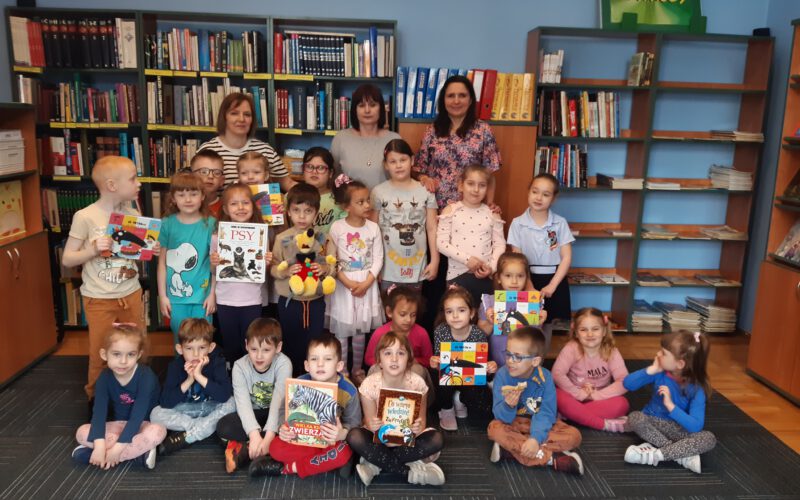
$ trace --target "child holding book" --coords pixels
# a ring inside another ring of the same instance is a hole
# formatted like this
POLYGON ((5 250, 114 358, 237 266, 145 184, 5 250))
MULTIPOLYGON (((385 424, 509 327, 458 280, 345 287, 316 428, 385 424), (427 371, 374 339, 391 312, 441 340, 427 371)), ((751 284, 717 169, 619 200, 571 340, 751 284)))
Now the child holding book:
POLYGON ((303 180, 308 184, 316 188, 320 194, 320 207, 313 225, 314 231, 318 241, 324 246, 327 241, 327 236, 331 226, 334 222, 346 216, 346 212, 340 208, 334 199, 333 192, 334 159, 330 151, 322 147, 311 147, 305 153, 303 159, 303 180))
POLYGON ((223 159, 216 151, 209 149, 204 149, 197 152, 192 158, 190 162, 190 170, 202 180, 202 187, 205 198, 206 205, 210 214, 216 218, 219 217, 221 206, 221 199, 219 195, 225 180, 223 172, 224 163, 223 159))

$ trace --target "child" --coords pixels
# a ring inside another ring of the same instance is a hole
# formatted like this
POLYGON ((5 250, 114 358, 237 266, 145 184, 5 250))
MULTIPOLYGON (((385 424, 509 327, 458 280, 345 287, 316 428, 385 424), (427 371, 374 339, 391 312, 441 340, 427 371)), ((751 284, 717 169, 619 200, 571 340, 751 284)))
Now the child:
POLYGON ((414 363, 409 339, 389 331, 380 340, 376 348, 375 355, 382 370, 368 376, 359 387, 363 412, 363 427, 351 428, 346 440, 355 453, 362 457, 361 463, 356 466, 356 470, 363 483, 368 486, 376 475, 383 471, 398 473, 407 473, 409 483, 418 484, 442 485, 445 481, 444 473, 434 462, 444 445, 443 435, 437 429, 425 428, 425 418, 424 403, 420 416, 411 427, 416 437, 413 447, 405 446, 389 447, 381 443, 374 443, 373 437, 383 424, 377 413, 380 389, 385 388, 416 391, 422 393, 424 399, 427 393, 427 388, 422 378, 412 372, 410 366, 414 363))
POLYGON ((680 331, 662 335, 661 348, 650 366, 628 375, 624 381, 624 387, 631 392, 652 383, 654 391, 651 399, 643 411, 631 413, 628 417, 627 427, 647 442, 627 448, 624 459, 628 463, 656 465, 661 461, 674 460, 684 467, 699 474, 701 470, 700 455, 713 449, 717 440, 711 432, 703 430, 706 401, 711 392, 706 366, 710 347, 707 336, 698 332, 680 331))
POLYGON ((623 380, 628 374, 623 358, 615 346, 608 319, 599 309, 589 307, 580 309, 575 315, 570 333, 570 339, 558 355, 552 370, 552 374, 556 385, 557 403, 558 410, 566 419, 591 428, 611 432, 624 432, 629 406, 627 399, 622 395, 627 391, 623 386, 623 380))
POLYGON ((181 323, 178 334, 180 343, 174 347, 181 357, 174 357, 168 367, 160 402, 152 411, 151 421, 161 425, 172 431, 158 448, 158 454, 163 455, 172 453, 211 436, 214 432, 220 418, 235 411, 231 382, 226 369, 224 359, 215 349, 216 345, 213 341, 213 327, 205 319, 195 318, 186 318, 181 323))
MULTIPOLYGON (((140 187, 135 166, 129 159, 118 156, 105 156, 97 161, 92 170, 92 179, 99 192, 98 200, 75 213, 61 263, 67 267, 82 266, 80 291, 89 332, 89 359, 87 383, 84 389, 89 401, 89 409, 93 407, 96 379, 105 366, 99 352, 114 321, 144 324, 144 310, 138 272, 134 261, 110 256, 112 241, 106 234, 111 212, 139 215, 138 211, 132 208, 132 201, 137 200, 140 187)), ((155 251, 158 256, 160 246, 157 242, 155 251)))
POLYGON ((190 166, 192 173, 199 176, 202 181, 206 204, 211 215, 218 219, 222 203, 219 196, 219 192, 223 185, 225 180, 223 173, 224 160, 216 151, 209 149, 204 149, 196 153, 192 158, 190 162, 190 166))
POLYGON ((320 207, 313 226, 316 237, 320 244, 325 245, 330 227, 332 223, 346 216, 346 213, 335 202, 332 191, 333 183, 333 172, 334 158, 328 150, 322 147, 311 147, 305 153, 303 159, 303 178, 306 183, 316 188, 320 194, 320 207))
MULTIPOLYGON (((279 265, 271 265, 271 275, 276 279, 275 285, 278 296, 278 316, 282 330, 287 332, 285 352, 291 360, 298 376, 301 372, 300 367, 304 361, 310 339, 318 337, 323 331, 325 315, 325 301, 318 287, 315 293, 311 295, 294 296, 289 286, 289 280, 294 274, 299 273, 302 267, 299 262, 284 268, 279 265)), ((273 261, 280 263, 294 255, 296 236, 311 229, 319 209, 320 195, 316 188, 304 183, 298 183, 289 190, 286 197, 286 208, 292 227, 282 232, 276 237, 273 250, 273 261)), ((331 272, 329 264, 313 262, 310 266, 311 271, 318 275, 320 281, 331 272)), ((315 240, 310 253, 316 255, 324 254, 323 247, 315 240)))
POLYGON ((508 243, 514 252, 524 253, 530 263, 531 279, 535 289, 540 290, 545 301, 544 306, 548 313, 547 324, 554 319, 569 320, 571 315, 570 295, 566 276, 570 266, 572 253, 571 244, 575 239, 570 232, 566 219, 549 210, 559 191, 559 181, 550 174, 538 174, 530 183, 528 197, 529 209, 512 221, 509 230, 508 243))
MULTIPOLYGON (((472 302, 472 295, 464 288, 457 285, 451 285, 442 297, 434 337, 433 355, 428 362, 432 369, 438 370, 440 362, 441 342, 488 342, 487 335, 473 323, 475 316, 476 310, 472 302)), ((458 429, 456 417, 467 418, 467 406, 455 397, 457 390, 466 395, 476 396, 474 389, 483 389, 479 387, 463 387, 438 384, 436 388, 436 395, 439 412, 440 425, 444 430, 453 431, 458 429)), ((487 365, 487 373, 491 374, 497 372, 497 364, 490 360, 487 365)))
POLYGON ((353 338, 352 377, 357 384, 364 378, 363 363, 366 334, 381 325, 384 321, 383 312, 377 280, 383 264, 383 247, 379 226, 367 218, 370 211, 369 191, 361 181, 350 180, 342 173, 335 181, 334 197, 338 205, 348 213, 346 217, 333 223, 328 236, 328 253, 336 256, 338 263, 337 279, 342 285, 336 287, 330 300, 331 306, 327 313, 331 332, 335 334, 342 344, 342 358, 347 368, 349 337, 353 338))
POLYGON ((498 258, 505 250, 506 243, 503 234, 503 220, 484 203, 487 191, 492 181, 491 173, 483 165, 471 164, 464 168, 459 185, 459 190, 463 199, 444 208, 439 218, 439 224, 437 232, 437 243, 440 253, 448 257, 447 284, 457 284, 465 288, 470 292, 474 304, 479 304, 482 294, 494 293, 490 275, 494 272, 498 258))
POLYGON ((402 284, 420 291, 424 280, 432 280, 436 277, 440 259, 436 244, 437 222, 437 207, 435 195, 431 193, 420 183, 411 177, 413 162, 413 152, 407 142, 401 139, 394 139, 385 144, 383 165, 390 179, 375 187, 372 192, 372 204, 375 208, 373 220, 378 223, 384 236, 384 253, 385 257, 381 286, 381 291, 386 291, 394 284, 402 284), (428 250, 431 257, 430 262, 426 262, 428 250))
MULTIPOLYGON (((254 320, 262 316, 262 295, 263 283, 238 282, 217 282, 215 292, 217 308, 217 317, 221 333, 222 345, 226 361, 232 366, 235 361, 245 355, 245 338, 247 329, 254 320)), ((221 221, 227 221, 253 223, 262 223, 261 217, 254 208, 249 187, 241 183, 236 183, 228 186, 223 192, 221 221)), ((212 237, 210 260, 213 275, 217 274, 213 271, 219 264, 218 237, 215 233, 212 237)), ((272 252, 267 252, 263 258, 267 266, 271 263, 272 252)), ((247 153, 254 154, 263 159, 264 157, 257 153, 247 153)))
MULTIPOLYGON (((217 433, 220 438, 229 440, 225 453, 226 472, 231 473, 259 457, 265 456, 283 421, 285 385, 285 380, 291 376, 292 369, 291 362, 281 351, 282 345, 281 325, 275 320, 270 318, 259 318, 250 325, 247 331, 247 355, 236 361, 234 365, 232 376, 236 413, 228 414, 220 419, 217 426, 217 433)), ((257 474, 258 466, 252 472, 257 474)))
POLYGON ((365 354, 365 361, 368 366, 376 365, 375 348, 383 335, 391 331, 401 336, 408 338, 413 352, 413 356, 416 362, 411 368, 419 375, 425 377, 428 373, 426 369, 433 352, 431 343, 428 333, 416 323, 417 316, 420 311, 422 300, 421 294, 410 287, 401 285, 387 290, 385 301, 385 313, 389 321, 375 330, 370 339, 365 354))
POLYGON ((238 182, 249 186, 252 185, 265 184, 269 182, 269 173, 267 160, 265 156, 255 151, 250 151, 241 155, 237 161, 236 165, 238 177, 238 182))
POLYGON ((506 365, 499 369, 494 379, 493 392, 493 411, 495 419, 490 422, 487 430, 489 439, 494 442, 490 456, 490 462, 498 462, 501 457, 501 448, 507 451, 521 464, 527 466, 552 466, 555 471, 583 475, 583 463, 578 453, 567 451, 580 446, 581 436, 578 430, 556 419, 556 391, 550 372, 541 366, 545 339, 539 328, 529 326, 516 329, 509 334, 506 353, 506 365))
MULTIPOLYGON (((361 408, 356 388, 347 378, 339 374, 344 368, 344 363, 341 357, 341 344, 332 334, 324 334, 310 341, 305 367, 307 373, 299 379, 338 384, 337 403, 338 407, 336 424, 325 423, 321 425, 323 437, 330 445, 326 448, 316 448, 290 443, 296 436, 285 422, 281 425, 278 438, 273 440, 269 449, 270 458, 264 457, 259 460, 258 470, 253 475, 267 475, 296 474, 301 478, 338 469, 344 477, 348 477, 353 469, 348 465, 353 454, 345 439, 349 430, 361 424, 361 408)), ((250 467, 257 468, 255 463, 250 467)))
POLYGON ((133 323, 114 323, 99 352, 101 359, 107 363, 107 368, 102 370, 97 380, 93 415, 90 423, 82 425, 76 432, 76 438, 80 445, 73 450, 72 457, 77 463, 90 464, 108 470, 125 461, 134 460, 149 469, 155 468, 156 448, 166 435, 166 429, 161 425, 147 421, 153 408, 158 402, 159 386, 157 377, 149 367, 138 363, 144 351, 145 337, 141 329, 133 323), (109 407, 112 412, 108 420, 109 407))
POLYGON ((216 226, 216 219, 210 215, 205 200, 201 177, 185 172, 180 172, 172 176, 168 198, 168 203, 162 223, 159 241, 165 252, 165 256, 159 259, 157 277, 160 309, 163 316, 170 318, 170 327, 173 332, 174 344, 179 344, 178 331, 183 318, 204 318, 210 322, 212 314, 215 310, 215 279, 211 272, 209 257, 211 238, 216 226))

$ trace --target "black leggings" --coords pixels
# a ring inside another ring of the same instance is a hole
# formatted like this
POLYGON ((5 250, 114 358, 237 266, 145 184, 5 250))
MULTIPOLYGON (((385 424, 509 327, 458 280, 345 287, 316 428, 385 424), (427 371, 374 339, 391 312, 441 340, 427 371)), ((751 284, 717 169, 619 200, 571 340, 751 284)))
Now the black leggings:
POLYGON ((353 451, 385 472, 399 473, 403 474, 408 472, 407 464, 430 456, 438 452, 443 448, 444 442, 442 433, 435 429, 428 429, 417 436, 413 447, 407 446, 388 447, 381 443, 375 443, 373 439, 374 433, 362 427, 350 429, 346 439, 353 451))
MULTIPOLYGON (((236 441, 244 443, 248 441, 249 437, 244 429, 240 418, 237 411, 224 416, 218 421, 216 430, 217 436, 223 439, 236 441)), ((269 414, 269 408, 264 409, 258 409, 254 410, 255 417, 261 429, 265 425, 269 414)))
MULTIPOLYGON (((441 385, 435 384, 436 410, 448 410, 453 409, 454 405, 453 400, 455 392, 459 390, 461 402, 473 410, 476 410, 482 413, 491 414, 492 408, 492 396, 488 386, 459 386, 441 385)), ((438 384, 438 372, 431 369, 431 375, 438 384)), ((493 379, 493 375, 489 375, 489 379, 493 379)))

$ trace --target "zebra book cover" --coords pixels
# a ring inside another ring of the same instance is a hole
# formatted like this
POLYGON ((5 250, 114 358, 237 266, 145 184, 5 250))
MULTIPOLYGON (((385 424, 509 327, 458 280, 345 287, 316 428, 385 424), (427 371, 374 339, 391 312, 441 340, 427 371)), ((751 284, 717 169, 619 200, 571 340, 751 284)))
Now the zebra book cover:
POLYGON ((305 446, 325 448, 331 445, 322 438, 321 425, 327 423, 335 425, 338 412, 337 396, 338 388, 336 383, 319 382, 311 380, 297 379, 286 379, 285 408, 286 421, 290 431, 294 433, 296 437, 291 443, 305 446))
POLYGON ((218 227, 218 241, 217 246, 220 260, 216 270, 218 281, 264 283, 266 276, 266 256, 268 244, 268 226, 264 224, 229 222, 220 221, 218 227))

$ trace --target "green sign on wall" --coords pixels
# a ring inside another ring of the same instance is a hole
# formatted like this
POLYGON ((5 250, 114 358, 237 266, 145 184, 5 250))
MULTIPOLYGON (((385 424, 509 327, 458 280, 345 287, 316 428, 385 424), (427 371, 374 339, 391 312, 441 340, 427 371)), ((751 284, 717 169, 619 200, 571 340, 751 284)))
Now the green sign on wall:
POLYGON ((623 31, 652 31, 675 32, 706 33, 706 17, 701 15, 700 0, 601 0, 601 25, 603 29, 623 31))

